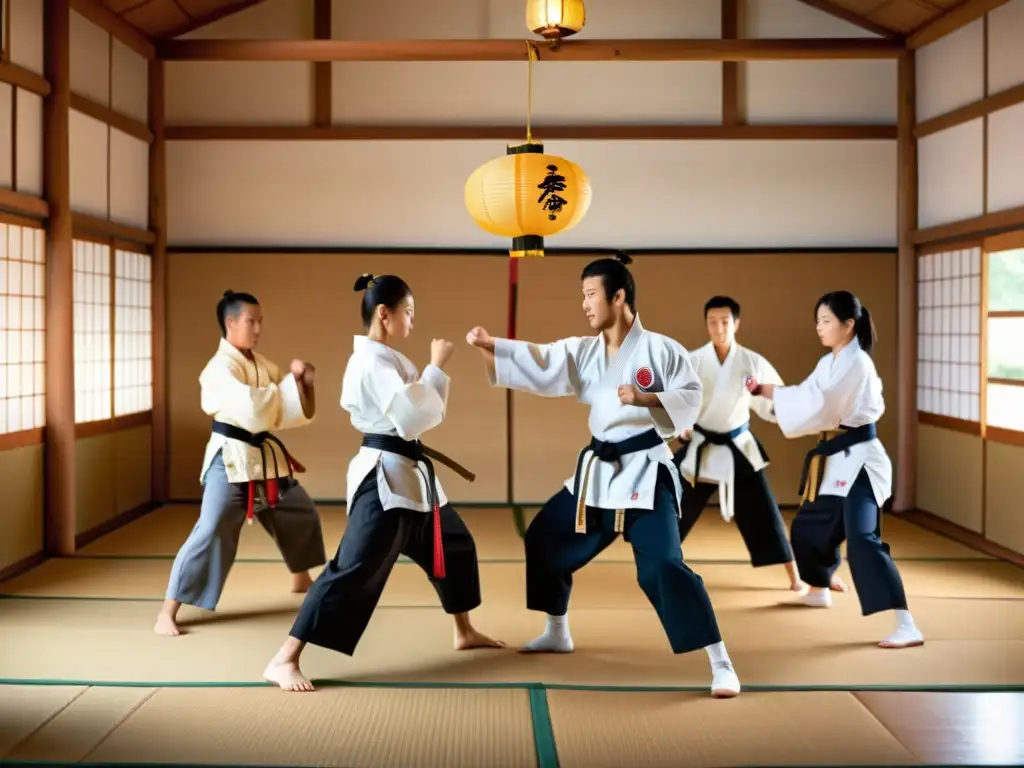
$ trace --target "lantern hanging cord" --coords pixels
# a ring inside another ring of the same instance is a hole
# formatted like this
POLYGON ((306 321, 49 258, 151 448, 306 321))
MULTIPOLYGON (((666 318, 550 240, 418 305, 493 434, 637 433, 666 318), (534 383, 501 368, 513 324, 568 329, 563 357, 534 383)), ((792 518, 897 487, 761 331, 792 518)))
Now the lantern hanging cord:
POLYGON ((532 109, 532 86, 533 62, 538 60, 538 54, 536 46, 530 41, 526 41, 528 57, 528 88, 527 101, 526 136, 527 144, 533 144, 531 127, 532 109))

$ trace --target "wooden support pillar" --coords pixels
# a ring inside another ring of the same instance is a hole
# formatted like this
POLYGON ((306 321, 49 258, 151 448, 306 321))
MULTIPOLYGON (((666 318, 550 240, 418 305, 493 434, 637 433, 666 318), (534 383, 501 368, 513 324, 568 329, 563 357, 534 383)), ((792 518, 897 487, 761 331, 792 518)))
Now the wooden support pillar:
POLYGON ((917 146, 914 130, 916 116, 915 53, 909 50, 898 61, 897 213, 898 235, 897 280, 897 365, 898 377, 897 408, 898 412, 897 441, 898 453, 893 504, 894 512, 913 510, 916 506, 917 458, 917 259, 913 236, 918 220, 918 173, 917 146))
MULTIPOLYGON (((331 126, 332 118, 332 62, 313 62, 314 106, 314 126, 319 127, 331 126)), ((318 40, 332 40, 332 0, 314 0, 314 37, 318 40)))
POLYGON ((75 550, 76 515, 75 402, 73 324, 73 252, 69 170, 70 160, 69 132, 70 88, 70 0, 42 0, 44 4, 44 71, 51 90, 44 100, 44 192, 49 208, 46 244, 46 362, 45 514, 44 523, 45 550, 48 556, 71 555, 75 550))
POLYGON ((168 497, 169 449, 169 410, 167 392, 167 329, 166 194, 166 154, 164 61, 152 58, 148 63, 148 123, 154 139, 149 148, 149 228, 155 235, 151 260, 152 322, 152 383, 151 468, 151 500, 156 503, 166 502, 168 497))
MULTIPOLYGON (((730 126, 745 124, 745 100, 743 96, 743 81, 745 62, 727 61, 722 63, 722 87, 723 91, 722 104, 722 117, 723 125, 730 126)), ((744 13, 745 0, 721 0, 721 38, 726 39, 740 39, 744 13)))

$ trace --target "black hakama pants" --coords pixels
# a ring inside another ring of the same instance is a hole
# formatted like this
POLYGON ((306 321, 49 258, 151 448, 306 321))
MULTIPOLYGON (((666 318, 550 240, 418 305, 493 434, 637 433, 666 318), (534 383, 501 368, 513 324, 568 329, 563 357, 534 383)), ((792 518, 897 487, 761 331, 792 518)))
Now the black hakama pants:
POLYGON ((818 495, 813 502, 802 505, 792 523, 791 538, 796 560, 802 579, 813 587, 828 588, 832 578, 841 561, 841 544, 846 541, 847 555, 855 588, 864 616, 888 610, 907 608, 907 600, 901 577, 890 552, 890 546, 881 539, 881 510, 876 500, 867 472, 862 469, 847 496, 818 495))
MULTIPOLYGON (((734 468, 733 497, 734 520, 746 547, 753 567, 761 567, 789 563, 795 559, 788 540, 786 526, 773 493, 763 471, 756 472, 748 465, 740 465, 734 468)), ((684 542, 704 510, 710 498, 718 488, 718 484, 698 482, 694 486, 682 477, 683 497, 679 527, 680 539, 684 542)))
POLYGON ((424 571, 434 587, 445 612, 451 614, 469 612, 481 604, 481 595, 477 555, 473 537, 462 519, 449 503, 440 508, 442 536, 446 574, 444 579, 433 578, 433 514, 404 509, 384 509, 379 497, 375 469, 363 480, 350 503, 348 522, 336 554, 309 589, 290 633, 296 639, 352 656, 370 620, 399 555, 408 556, 424 571))
MULTIPOLYGON (((710 598, 701 578, 683 562, 677 519, 678 507, 669 468, 659 465, 653 510, 625 509, 624 538, 632 545, 639 584, 654 608, 668 637, 672 651, 678 654, 700 649, 721 641, 721 636, 710 598)), ((556 616, 566 615, 568 609, 574 574, 609 546, 620 535, 614 531, 615 511, 587 506, 587 533, 576 533, 576 501, 572 493, 563 488, 546 503, 528 527, 525 538, 527 608, 556 616)))

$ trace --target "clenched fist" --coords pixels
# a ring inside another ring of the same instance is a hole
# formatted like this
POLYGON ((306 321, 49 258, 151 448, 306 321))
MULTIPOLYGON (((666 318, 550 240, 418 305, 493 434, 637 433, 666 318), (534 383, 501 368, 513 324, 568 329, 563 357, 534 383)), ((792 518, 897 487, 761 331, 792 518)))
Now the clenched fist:
POLYGON ((431 343, 431 364, 438 368, 443 368, 450 358, 454 349, 453 343, 443 339, 433 339, 431 343))
POLYGON ((296 379, 302 379, 306 366, 304 362, 298 359, 292 359, 290 366, 290 371, 296 379))
POLYGON ((635 386, 631 385, 619 385, 617 392, 621 403, 625 405, 633 405, 637 404, 639 392, 635 386))
POLYGON ((472 329, 467 333, 466 340, 470 345, 487 350, 493 350, 494 346, 494 339, 490 335, 485 328, 478 326, 472 329))

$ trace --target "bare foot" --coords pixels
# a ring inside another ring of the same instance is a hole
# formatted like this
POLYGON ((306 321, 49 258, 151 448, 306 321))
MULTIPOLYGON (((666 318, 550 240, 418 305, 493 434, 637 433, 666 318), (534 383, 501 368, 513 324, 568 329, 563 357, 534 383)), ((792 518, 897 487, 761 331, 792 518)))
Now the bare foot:
POLYGON ((272 661, 265 670, 263 676, 266 681, 279 686, 283 690, 293 692, 309 692, 314 691, 314 686, 302 673, 295 662, 276 662, 272 661))
POLYGON ((506 643, 502 641, 493 639, 474 629, 470 628, 468 631, 460 632, 456 632, 454 644, 455 650, 465 650, 477 648, 502 648, 506 647, 506 643))
POLYGON ((292 583, 291 592, 301 594, 306 592, 313 582, 308 572, 301 572, 303 573, 292 574, 292 583))
POLYGON ((809 589, 809 585, 805 582, 800 579, 797 579, 791 582, 790 589, 800 595, 803 595, 807 593, 809 589))
POLYGON ((172 637, 179 636, 182 632, 177 625, 175 618, 163 612, 158 615, 154 630, 157 634, 172 637))
POLYGON ((830 588, 832 591, 845 593, 849 591, 849 587, 839 576, 833 576, 830 583, 830 588))

